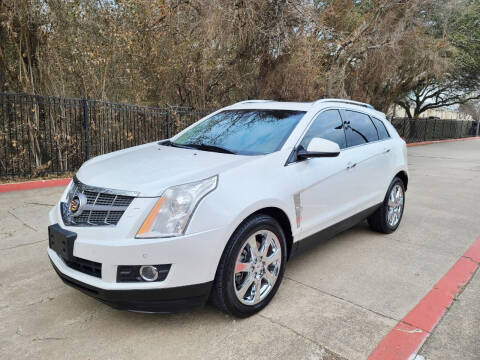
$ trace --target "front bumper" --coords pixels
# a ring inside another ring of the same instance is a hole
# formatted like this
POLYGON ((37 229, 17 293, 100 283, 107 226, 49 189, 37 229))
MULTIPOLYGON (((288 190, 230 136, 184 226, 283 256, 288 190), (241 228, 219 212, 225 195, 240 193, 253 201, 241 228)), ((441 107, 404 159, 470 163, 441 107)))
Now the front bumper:
POLYGON ((78 270, 68 265, 62 257, 49 247, 48 256, 57 273, 65 283, 118 309, 149 312, 175 312, 187 308, 204 304, 208 298, 212 281, 227 238, 225 227, 173 238, 153 239, 138 239, 130 237, 124 226, 108 227, 70 227, 63 224, 57 206, 49 212, 51 226, 56 224, 67 231, 72 231, 77 234, 72 251, 73 257, 97 263, 101 267, 95 276, 78 270), (117 271, 119 266, 155 265, 172 264, 165 280, 152 282, 117 282, 117 271))
POLYGON ((171 313, 180 311, 205 304, 209 296, 212 282, 208 282, 200 284, 171 288, 132 290, 108 290, 86 284, 62 273, 57 267, 53 261, 51 261, 52 265, 57 273, 64 283, 87 294, 108 305, 117 309, 144 312, 171 313))
POLYGON ((78 227, 66 226, 63 222, 57 205, 49 213, 50 225, 58 224, 61 228, 77 234, 73 249, 73 256, 101 264, 101 278, 89 276, 77 271, 72 271, 53 250, 49 249, 49 257, 61 271, 71 277, 92 286, 112 290, 117 290, 178 287, 208 282, 214 279, 217 267, 224 248, 229 237, 227 226, 170 238, 144 239, 137 239, 131 232, 132 228, 136 229, 140 225, 129 223, 130 218, 126 212, 118 226, 78 227), (121 265, 153 265, 155 264, 171 264, 170 272, 164 281, 149 283, 117 283, 117 268, 121 265))

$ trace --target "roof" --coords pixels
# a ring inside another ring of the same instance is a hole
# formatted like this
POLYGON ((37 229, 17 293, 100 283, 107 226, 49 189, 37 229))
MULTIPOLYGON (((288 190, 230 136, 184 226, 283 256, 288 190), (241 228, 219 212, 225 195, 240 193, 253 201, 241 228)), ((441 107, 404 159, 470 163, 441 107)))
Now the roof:
POLYGON ((290 110, 307 111, 311 110, 313 103, 309 102, 282 102, 266 100, 247 100, 228 106, 228 109, 273 109, 290 110))
POLYGON ((365 103, 344 99, 321 99, 314 102, 281 102, 269 100, 248 100, 237 103, 226 108, 229 109, 271 109, 292 110, 303 111, 307 112, 314 109, 316 107, 326 106, 334 104, 334 105, 351 108, 370 112, 379 116, 385 117, 384 114, 376 110, 370 105, 365 103))

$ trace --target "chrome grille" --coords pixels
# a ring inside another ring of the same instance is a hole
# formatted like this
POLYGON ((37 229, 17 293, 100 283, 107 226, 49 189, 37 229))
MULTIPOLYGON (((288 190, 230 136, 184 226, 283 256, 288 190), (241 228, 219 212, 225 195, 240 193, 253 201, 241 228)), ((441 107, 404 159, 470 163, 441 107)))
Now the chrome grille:
POLYGON ((74 176, 74 183, 67 196, 67 202, 61 204, 62 215, 64 223, 71 226, 89 226, 116 225, 134 198, 139 193, 119 190, 107 189, 89 186, 82 183, 74 176), (76 214, 69 209, 69 203, 76 197, 81 196, 82 193, 86 202, 80 208, 76 214))
POLYGON ((99 193, 96 199, 94 204, 99 205, 105 205, 109 206, 113 205, 113 203, 116 197, 115 195, 99 193))
POLYGON ((98 194, 97 192, 89 191, 83 191, 87 198, 87 203, 90 204, 94 204, 96 200, 98 194))

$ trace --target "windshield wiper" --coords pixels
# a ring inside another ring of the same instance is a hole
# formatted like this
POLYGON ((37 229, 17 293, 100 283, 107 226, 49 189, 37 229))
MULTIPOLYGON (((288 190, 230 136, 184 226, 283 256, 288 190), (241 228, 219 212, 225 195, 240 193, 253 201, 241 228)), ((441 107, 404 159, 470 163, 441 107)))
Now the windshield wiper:
POLYGON ((188 148, 194 148, 200 150, 210 151, 222 153, 231 154, 236 154, 236 153, 232 151, 218 146, 200 143, 200 144, 195 143, 179 144, 171 143, 173 146, 178 145, 184 146, 188 148))
POLYGON ((169 140, 166 141, 161 143, 161 145, 176 147, 181 148, 191 149, 195 149, 223 153, 232 154, 236 154, 236 153, 232 151, 218 146, 205 144, 201 143, 200 144, 196 143, 192 143, 182 144, 176 143, 169 140))
POLYGON ((175 147, 189 149, 194 149, 194 147, 187 145, 186 145, 175 143, 169 140, 166 141, 158 143, 161 145, 175 147))

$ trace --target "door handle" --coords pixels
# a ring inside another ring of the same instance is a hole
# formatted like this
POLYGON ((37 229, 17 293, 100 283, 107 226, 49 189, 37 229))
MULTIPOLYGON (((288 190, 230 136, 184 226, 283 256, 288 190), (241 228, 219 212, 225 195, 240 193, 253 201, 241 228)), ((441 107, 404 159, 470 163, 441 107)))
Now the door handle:
POLYGON ((389 148, 385 148, 384 151, 384 153, 388 153, 392 150, 389 148))
POLYGON ((352 163, 350 161, 347 165, 347 168, 345 169, 349 170, 354 168, 354 166, 355 168, 357 164, 356 163, 352 163))

